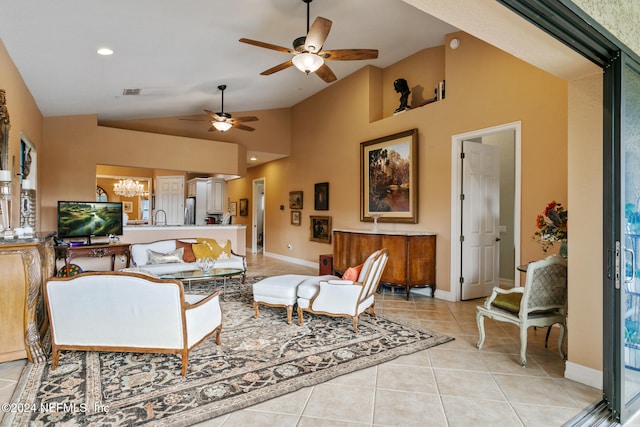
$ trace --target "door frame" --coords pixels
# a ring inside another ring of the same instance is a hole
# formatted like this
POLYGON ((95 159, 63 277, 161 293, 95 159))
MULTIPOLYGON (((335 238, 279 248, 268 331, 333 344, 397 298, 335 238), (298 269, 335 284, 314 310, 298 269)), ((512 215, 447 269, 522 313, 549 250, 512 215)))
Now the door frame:
MULTIPOLYGON (((517 121, 505 124, 454 135, 452 137, 451 172, 451 221, 450 286, 451 291, 448 300, 455 302, 461 301, 461 284, 458 280, 461 276, 461 242, 456 236, 460 236, 460 227, 462 219, 462 215, 459 197, 462 189, 461 175, 462 171, 462 163, 460 157, 463 141, 509 131, 514 132, 514 173, 515 177, 514 216, 514 234, 515 260, 514 271, 520 261, 521 199, 521 122, 517 121)), ((515 286, 520 286, 520 275, 515 273, 515 286)))
MULTIPOLYGON (((257 178, 252 180, 252 198, 253 202, 252 217, 252 227, 251 234, 252 238, 251 245, 251 253, 258 253, 257 245, 258 237, 257 228, 259 208, 257 201, 258 201, 258 188, 259 184, 262 184, 263 200, 266 196, 266 178, 265 177, 257 178)), ((266 210, 263 208, 262 213, 263 235, 262 250, 263 254, 265 251, 265 242, 264 235, 266 210)))

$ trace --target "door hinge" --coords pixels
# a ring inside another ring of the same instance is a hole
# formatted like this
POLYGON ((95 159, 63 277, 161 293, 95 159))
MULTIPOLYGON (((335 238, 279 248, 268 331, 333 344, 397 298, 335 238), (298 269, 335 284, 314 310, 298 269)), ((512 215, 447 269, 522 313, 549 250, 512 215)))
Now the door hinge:
POLYGON ((464 277, 461 276, 459 279, 459 283, 462 284, 464 283, 464 277))
POLYGON ((464 242, 464 235, 461 235, 460 238, 460 242, 464 242))
POLYGON ((463 201, 465 200, 465 196, 464 193, 461 193, 460 196, 460 200, 463 201))
POLYGON ((463 159, 465 158, 465 153, 463 152, 460 153, 460 158, 463 159))

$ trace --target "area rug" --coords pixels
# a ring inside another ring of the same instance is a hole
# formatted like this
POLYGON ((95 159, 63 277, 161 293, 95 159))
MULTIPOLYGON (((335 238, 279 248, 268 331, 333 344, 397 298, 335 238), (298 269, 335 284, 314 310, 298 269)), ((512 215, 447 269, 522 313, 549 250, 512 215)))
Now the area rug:
MULTIPOLYGON (((16 426, 37 425, 94 426, 187 426, 256 404, 275 397, 408 354, 450 341, 450 337, 414 327, 380 315, 374 317, 364 314, 360 317, 358 334, 353 333, 351 319, 307 314, 302 326, 286 323, 286 309, 261 307, 259 319, 253 316, 251 285, 263 277, 252 277, 243 285, 234 279, 227 283, 224 299, 221 303, 224 314, 221 346, 216 346, 213 336, 191 351, 187 376, 182 378, 180 357, 175 355, 132 353, 63 351, 57 369, 51 372, 49 363, 36 365, 30 364, 25 368, 12 399, 16 411, 5 414, 2 425, 16 426)), ((210 292, 216 283, 193 284, 190 293, 210 292)))

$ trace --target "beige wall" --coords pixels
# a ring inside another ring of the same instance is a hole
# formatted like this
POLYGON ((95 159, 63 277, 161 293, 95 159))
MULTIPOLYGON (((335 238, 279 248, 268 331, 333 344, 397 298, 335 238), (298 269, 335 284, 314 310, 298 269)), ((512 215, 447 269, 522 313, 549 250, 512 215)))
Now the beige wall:
MULTIPOLYGON (((6 98, 10 119, 8 166, 13 165, 13 173, 19 173, 20 144, 21 132, 26 136, 35 147, 38 158, 42 157, 44 152, 43 135, 43 118, 30 92, 0 39, 0 89, 6 90, 6 98)), ((19 206, 19 182, 16 178, 13 182, 11 190, 12 194, 12 202, 14 206, 19 206)), ((12 224, 19 224, 19 209, 12 209, 12 224)), ((42 182, 42 162, 38 161, 37 177, 42 182)), ((38 208, 36 223, 40 223, 40 212, 38 208)), ((38 186, 37 199, 40 199, 41 187, 38 186)))
POLYGON ((569 259, 569 301, 568 322, 569 362, 599 370, 602 366, 602 338, 603 329, 602 318, 603 298, 602 284, 603 210, 603 171, 602 74, 594 76, 570 82, 569 88, 569 141, 568 186, 571 211, 578 214, 570 214, 570 231, 568 243, 569 259))

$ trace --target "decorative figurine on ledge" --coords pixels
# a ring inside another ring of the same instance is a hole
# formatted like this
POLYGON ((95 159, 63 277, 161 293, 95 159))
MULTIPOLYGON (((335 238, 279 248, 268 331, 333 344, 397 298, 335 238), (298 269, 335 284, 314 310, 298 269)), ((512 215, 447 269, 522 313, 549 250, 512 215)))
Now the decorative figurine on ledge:
POLYGON ((402 78, 394 80, 394 88, 396 92, 401 94, 400 101, 400 106, 393 113, 398 113, 411 108, 408 104, 408 97, 411 92, 409 88, 406 80, 402 78))

